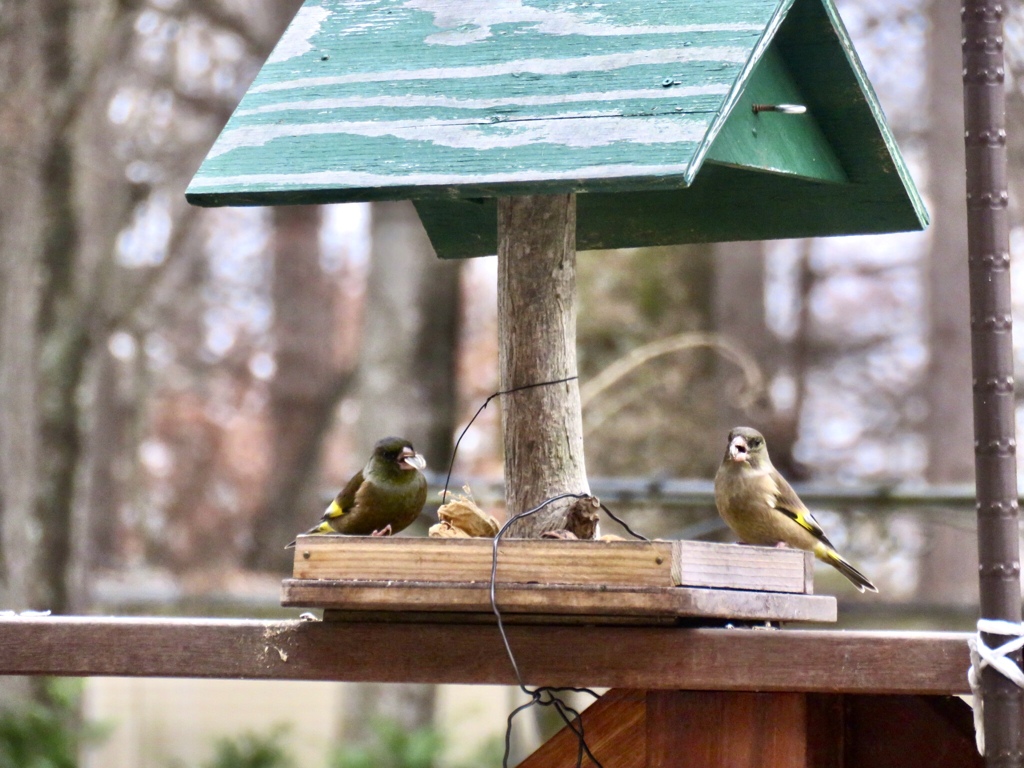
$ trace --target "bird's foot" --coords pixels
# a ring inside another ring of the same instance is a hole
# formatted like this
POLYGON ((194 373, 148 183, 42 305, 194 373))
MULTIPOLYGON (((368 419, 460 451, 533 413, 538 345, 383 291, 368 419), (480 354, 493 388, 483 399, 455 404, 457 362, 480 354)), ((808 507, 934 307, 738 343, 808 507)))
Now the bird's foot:
POLYGON ((776 548, 788 548, 788 544, 785 542, 778 542, 774 545, 775 547, 776 548))
POLYGON ((379 537, 388 536, 392 535, 392 528, 390 523, 383 528, 375 531, 371 533, 371 536, 379 537))

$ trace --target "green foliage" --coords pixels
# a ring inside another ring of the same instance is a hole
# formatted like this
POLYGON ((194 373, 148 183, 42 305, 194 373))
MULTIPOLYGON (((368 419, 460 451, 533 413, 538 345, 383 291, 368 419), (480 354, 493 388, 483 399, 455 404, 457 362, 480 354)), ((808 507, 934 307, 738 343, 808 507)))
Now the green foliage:
POLYGON ((278 726, 267 735, 250 732, 236 737, 227 737, 219 739, 215 745, 215 753, 212 759, 204 764, 204 768, 291 768, 295 764, 283 742, 287 733, 287 726, 278 726))
POLYGON ((345 745, 337 748, 328 761, 329 768, 485 768, 500 765, 502 746, 499 739, 486 742, 478 754, 462 766, 442 760, 445 744, 444 736, 435 727, 425 727, 409 730, 392 720, 380 719, 373 724, 373 736, 367 745, 345 745))
POLYGON ((81 747, 103 740, 108 730, 96 724, 83 722, 80 711, 81 697, 81 680, 53 678, 44 681, 42 694, 38 699, 0 712, 0 768, 78 768, 81 747))
POLYGON ((372 740, 366 745, 344 746, 337 749, 329 762, 330 768, 436 768, 443 748, 443 739, 436 729, 427 727, 408 730, 392 720, 379 720, 374 723, 372 740))

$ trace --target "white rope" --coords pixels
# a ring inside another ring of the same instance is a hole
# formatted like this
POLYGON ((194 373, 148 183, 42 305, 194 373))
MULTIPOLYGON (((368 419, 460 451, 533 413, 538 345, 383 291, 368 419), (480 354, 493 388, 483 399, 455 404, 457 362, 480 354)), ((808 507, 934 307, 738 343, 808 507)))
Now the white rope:
POLYGON ((968 672, 968 680, 973 698, 974 721, 977 747, 980 754, 985 756, 985 740, 983 716, 983 701, 981 685, 981 670, 987 666, 991 666, 1019 687, 1024 688, 1024 672, 1008 655, 1024 647, 1024 624, 992 619, 979 619, 977 623, 978 633, 968 639, 971 662, 971 666, 968 672), (982 638, 981 633, 999 635, 1014 638, 995 648, 989 648, 982 638))

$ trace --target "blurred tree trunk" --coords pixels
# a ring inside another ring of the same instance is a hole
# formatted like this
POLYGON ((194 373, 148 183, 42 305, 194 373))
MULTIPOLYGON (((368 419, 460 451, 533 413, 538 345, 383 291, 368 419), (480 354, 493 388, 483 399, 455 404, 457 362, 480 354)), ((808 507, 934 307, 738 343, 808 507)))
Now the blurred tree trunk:
POLYGON ((76 258, 79 236, 78 213, 74 202, 75 164, 72 132, 63 129, 74 121, 73 107, 68 105, 73 53, 73 7, 55 0, 30 4, 3 5, 0 27, 17 33, 2 35, 2 79, 6 84, 0 123, 4 220, 0 232, 3 265, 2 340, 0 351, 5 407, 0 429, 4 459, 0 459, 0 491, 2 495, 4 576, 9 605, 65 611, 68 599, 65 577, 71 551, 71 511, 75 475, 80 449, 76 399, 88 348, 88 336, 77 292, 76 258))
POLYGON ((740 376, 734 364, 718 357, 719 427, 715 434, 721 438, 718 447, 724 450, 727 431, 743 422, 764 432, 770 446, 773 463, 791 479, 800 472, 792 460, 792 449, 798 435, 806 357, 804 352, 807 294, 810 284, 805 285, 806 257, 804 253, 799 296, 801 321, 793 340, 781 340, 768 328, 765 302, 766 280, 766 256, 764 242, 724 242, 715 246, 714 295, 715 329, 750 354, 761 370, 767 388, 779 374, 792 377, 794 392, 793 402, 787 409, 778 410, 766 391, 748 408, 738 408, 734 399, 740 376))
POLYGON ((134 0, 88 4, 41 0, 35 3, 0 3, 0 154, 0 370, 0 382, 5 400, 0 426, 0 593, 4 607, 67 610, 71 597, 67 581, 73 554, 89 560, 86 543, 73 548, 73 542, 91 540, 79 526, 88 521, 73 515, 84 442, 81 409, 83 382, 94 346, 105 344, 109 324, 103 308, 105 300, 120 298, 108 281, 113 272, 113 243, 133 203, 118 154, 113 151, 107 107, 114 89, 111 73, 128 60, 135 34, 131 23, 141 3, 134 0))
MULTIPOLYGON (((969 308, 967 262, 961 59, 961 25, 957 5, 933 1, 929 7, 929 31, 927 41, 928 108, 930 133, 928 144, 928 181, 932 206, 931 245, 928 275, 928 306, 930 329, 930 362, 925 388, 930 416, 925 425, 928 450, 927 480, 936 483, 972 482, 974 477, 972 411, 970 407, 971 373, 969 308)), ((923 558, 919 586, 919 599, 972 604, 977 601, 976 550, 972 533, 947 526, 935 526, 931 531, 929 548, 923 558)))
MULTIPOLYGON (((714 295, 714 317, 716 330, 744 348, 761 365, 769 364, 770 360, 778 361, 779 345, 766 326, 765 291, 765 256, 763 243, 752 241, 715 244, 714 295)), ((743 422, 760 423, 768 414, 761 409, 756 412, 740 409, 728 398, 728 394, 736 389, 735 383, 739 375, 734 364, 717 357, 720 388, 719 406, 721 443, 724 448, 727 431, 743 422)), ((774 371, 766 368, 766 378, 770 378, 774 371)))
POLYGON ((271 451, 270 472, 265 485, 263 507, 257 513, 253 530, 253 545, 249 555, 249 567, 270 570, 286 570, 290 559, 283 546, 320 514, 319 497, 314 482, 322 438, 331 422, 331 414, 343 387, 334 359, 334 285, 321 268, 319 239, 321 208, 314 206, 280 206, 273 209, 273 259, 274 336, 276 347, 276 371, 270 382, 271 451))
POLYGON ((389 202, 372 204, 372 249, 357 384, 360 406, 357 453, 360 463, 370 456, 374 443, 383 436, 396 435, 408 438, 425 457, 431 470, 447 470, 455 430, 456 370, 461 299, 459 289, 460 261, 438 261, 411 202, 389 202))
MULTIPOLYGON (((374 442, 387 435, 407 437, 425 457, 431 470, 446 471, 450 459, 455 428, 456 370, 460 312, 460 261, 438 261, 411 202, 390 202, 372 204, 372 247, 357 383, 360 411, 355 457, 360 463, 370 456, 374 442)), ((374 717, 394 718, 407 729, 433 723, 436 689, 430 685, 358 685, 351 686, 342 725, 345 738, 363 740, 374 717)))
POLYGON ((39 433, 41 461, 37 504, 42 536, 40 542, 48 566, 44 578, 48 607, 55 612, 66 612, 69 601, 67 578, 72 552, 72 514, 76 476, 82 445, 79 417, 78 396, 91 341, 88 316, 91 308, 82 299, 83 277, 78 260, 81 237, 80 213, 75 200, 78 164, 74 126, 82 102, 81 95, 68 91, 72 76, 72 62, 76 46, 73 27, 74 5, 62 0, 44 0, 47 36, 44 46, 48 72, 47 92, 51 97, 49 120, 59 121, 60 101, 74 99, 74 107, 64 105, 66 126, 50 135, 43 172, 46 237, 43 252, 43 281, 38 332, 40 336, 39 379, 39 433))
POLYGON ((90 407, 91 421, 88 432, 88 474, 85 503, 86 513, 83 530, 83 545, 76 559, 82 563, 83 575, 82 594, 76 594, 75 604, 81 609, 87 608, 92 570, 98 568, 114 568, 118 562, 118 519, 122 498, 122 483, 118 471, 118 462, 123 456, 128 443, 129 428, 134 416, 134 403, 124 397, 119 380, 117 359, 105 349, 96 362, 90 407))
MULTIPOLYGON (((60 87, 70 71, 70 10, 49 2, 0 4, 0 81, 5 85, 0 101, 0 298, 0 390, 5 398, 0 413, 0 604, 9 609, 52 609, 60 613, 66 606, 65 568, 69 553, 70 509, 69 490, 78 449, 76 428, 61 420, 74 415, 74 395, 80 370, 79 336, 57 332, 57 323, 69 314, 77 220, 71 202, 71 150, 65 139, 56 142, 53 123, 60 87)), ((0 706, 10 706, 36 687, 15 677, 2 682, 0 706)))
MULTIPOLYGON (((93 573, 96 568, 113 568, 118 562, 120 539, 118 515, 125 496, 126 466, 132 463, 130 436, 139 405, 122 384, 118 362, 108 348, 110 317, 138 308, 124 306, 135 293, 124 268, 118 265, 114 256, 119 233, 136 205, 151 191, 148 184, 111 184, 115 166, 109 163, 84 162, 77 167, 81 226, 78 261, 91 277, 83 293, 93 298, 89 333, 91 352, 83 378, 83 438, 85 445, 79 501, 72 524, 76 533, 72 555, 71 601, 74 611, 85 611, 90 605, 93 573)), ((76 134, 79 154, 89 158, 102 157, 110 150, 110 123, 106 109, 122 83, 120 69, 112 66, 97 75, 92 97, 81 108, 76 134)), ((130 61, 134 30, 124 19, 115 24, 104 51, 111 62, 130 61)))

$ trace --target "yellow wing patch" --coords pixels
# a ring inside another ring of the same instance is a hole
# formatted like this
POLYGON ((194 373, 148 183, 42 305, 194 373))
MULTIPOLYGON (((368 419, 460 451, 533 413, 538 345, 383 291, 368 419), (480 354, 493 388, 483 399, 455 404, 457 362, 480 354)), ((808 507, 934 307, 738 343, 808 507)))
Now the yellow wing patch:
POLYGON ((810 533, 819 538, 824 539, 824 534, 822 528, 808 511, 773 504, 774 507, 784 514, 810 533))
POLYGON ((345 514, 346 510, 341 507, 335 498, 324 513, 324 519, 332 519, 337 518, 345 514))
POLYGON ((810 532, 814 533, 818 533, 822 530, 813 517, 806 513, 799 511, 795 511, 793 519, 801 526, 810 532))

